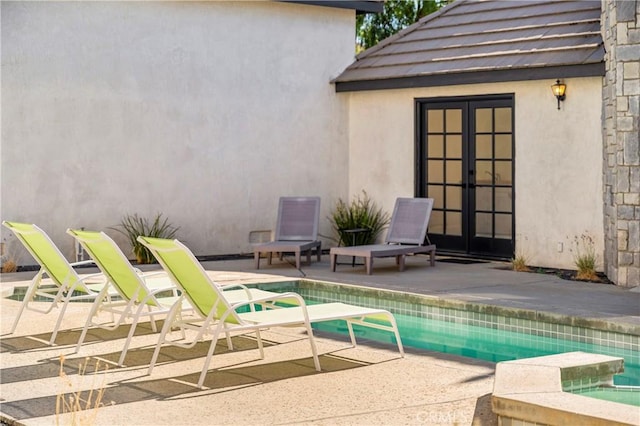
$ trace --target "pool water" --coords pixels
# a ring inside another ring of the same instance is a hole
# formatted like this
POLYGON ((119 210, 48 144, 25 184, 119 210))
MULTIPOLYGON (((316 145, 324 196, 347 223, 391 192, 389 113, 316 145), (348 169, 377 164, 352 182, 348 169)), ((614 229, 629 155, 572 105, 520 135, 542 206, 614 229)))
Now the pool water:
MULTIPOLYGON (((433 351, 496 362, 527 358, 576 351, 602 354, 624 358, 624 374, 614 376, 614 385, 640 386, 640 354, 631 350, 520 333, 432 319, 421 319, 417 322, 415 317, 399 314, 395 314, 402 342, 407 347, 433 351)), ((390 333, 370 328, 354 326, 357 339, 367 339, 394 344, 395 339, 390 333)), ((345 321, 335 321, 313 325, 319 331, 348 334, 345 321)))
POLYGON ((638 406, 640 407, 640 388, 629 389, 621 388, 596 387, 583 390, 573 392, 573 393, 594 398, 631 405, 638 406))

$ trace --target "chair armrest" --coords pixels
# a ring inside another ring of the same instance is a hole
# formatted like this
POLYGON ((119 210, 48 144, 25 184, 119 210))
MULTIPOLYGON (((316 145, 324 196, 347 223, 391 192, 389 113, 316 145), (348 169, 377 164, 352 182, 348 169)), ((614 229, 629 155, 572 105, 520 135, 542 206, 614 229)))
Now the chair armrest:
POLYGON ((89 260, 82 261, 70 263, 71 266, 74 267, 79 266, 92 264, 95 265, 95 261, 91 259, 89 260))
POLYGON ((306 303, 302 297, 296 293, 290 292, 288 293, 281 293, 276 295, 260 298, 249 300, 245 302, 241 302, 236 305, 233 305, 232 309, 237 310, 238 308, 252 304, 264 302, 274 302, 279 300, 290 299, 288 300, 294 299, 298 302, 301 307, 306 311, 306 303))

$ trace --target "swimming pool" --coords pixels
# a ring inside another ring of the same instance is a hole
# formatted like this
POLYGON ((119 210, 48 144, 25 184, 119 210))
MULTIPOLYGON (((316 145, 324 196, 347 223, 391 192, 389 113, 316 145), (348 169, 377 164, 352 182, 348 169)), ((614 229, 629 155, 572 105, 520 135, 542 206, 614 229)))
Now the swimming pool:
MULTIPOLYGON (((441 299, 435 297, 316 281, 303 280, 295 282, 264 285, 259 287, 275 291, 296 291, 311 303, 338 301, 388 310, 394 314, 405 346, 496 362, 576 351, 588 352, 624 358, 624 374, 615 376, 613 384, 625 386, 640 386, 640 336, 637 330, 626 330, 619 324, 532 311, 513 309, 441 299)), ((392 343, 392 337, 389 333, 367 328, 357 328, 357 338, 392 343)), ((346 333, 346 326, 338 322, 314 325, 319 331, 346 333)), ((581 387, 580 383, 563 383, 563 388, 572 389, 581 387)))
MULTIPOLYGON (((388 310, 395 315, 404 346, 496 362, 527 358, 560 353, 579 351, 621 357, 625 359, 624 374, 614 376, 614 385, 619 386, 640 386, 640 330, 626 330, 624 325, 598 320, 590 320, 527 310, 520 310, 442 299, 435 297, 333 283, 305 280, 258 284, 257 287, 273 291, 297 291, 310 303, 331 302, 338 301, 388 310)), ((612 389, 595 389, 588 383, 562 382, 563 389, 572 391, 581 390, 601 399, 616 398, 630 398, 635 401, 637 393, 612 395, 612 389)), ((388 333, 369 328, 356 328, 357 338, 392 343, 392 336, 388 333)), ((336 333, 347 333, 344 323, 335 322, 315 325, 315 329, 336 333)), ((23 297, 26 288, 17 287, 12 298, 19 300, 23 297)))

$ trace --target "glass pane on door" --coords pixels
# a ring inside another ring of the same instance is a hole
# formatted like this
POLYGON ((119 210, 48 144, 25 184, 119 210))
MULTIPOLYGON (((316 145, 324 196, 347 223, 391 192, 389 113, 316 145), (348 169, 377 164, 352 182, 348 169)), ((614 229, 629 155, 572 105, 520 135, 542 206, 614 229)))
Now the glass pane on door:
POLYGON ((463 227, 463 114, 462 108, 435 108, 426 110, 425 120, 426 124, 425 134, 423 138, 426 142, 425 152, 426 156, 426 196, 434 199, 434 206, 429 227, 429 235, 435 234, 455 236, 461 236, 463 227))
POLYGON ((512 107, 478 107, 474 109, 475 124, 472 138, 475 142, 475 174, 474 211, 472 228, 473 232, 472 248, 476 247, 479 251, 490 250, 496 245, 495 241, 501 239, 512 241, 512 217, 513 203, 512 199, 513 167, 512 158, 513 154, 512 115, 512 107))

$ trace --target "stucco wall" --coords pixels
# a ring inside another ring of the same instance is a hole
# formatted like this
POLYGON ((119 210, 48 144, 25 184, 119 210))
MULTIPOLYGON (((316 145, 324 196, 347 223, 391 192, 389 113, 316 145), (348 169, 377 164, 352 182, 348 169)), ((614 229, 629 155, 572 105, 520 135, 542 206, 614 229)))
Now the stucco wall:
POLYGON ((550 80, 363 92, 354 92, 343 95, 350 98, 350 136, 349 187, 350 197, 364 189, 379 203, 390 211, 397 196, 414 196, 415 169, 414 165, 415 131, 414 98, 515 93, 515 190, 516 251, 525 255, 531 265, 573 269, 574 239, 586 235, 592 237, 602 266, 603 245, 601 99, 601 78, 566 78, 567 96, 559 111, 550 89, 554 81, 550 80), (558 252, 558 243, 562 243, 562 252, 558 252))
MULTIPOLYGON (((117 224, 125 213, 151 217, 160 212, 181 229, 177 235, 199 255, 250 252, 249 232, 274 228, 279 195, 317 195, 322 197, 321 234, 331 234, 329 223, 325 219, 334 200, 347 195, 347 99, 336 94, 330 81, 353 60, 354 10, 264 2, 2 2, 2 98, 1 219, 40 224, 70 258, 73 253, 72 239, 64 233, 68 226, 102 230, 117 224)), ((121 243, 125 240, 113 231, 107 231, 121 243)))

